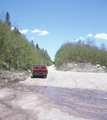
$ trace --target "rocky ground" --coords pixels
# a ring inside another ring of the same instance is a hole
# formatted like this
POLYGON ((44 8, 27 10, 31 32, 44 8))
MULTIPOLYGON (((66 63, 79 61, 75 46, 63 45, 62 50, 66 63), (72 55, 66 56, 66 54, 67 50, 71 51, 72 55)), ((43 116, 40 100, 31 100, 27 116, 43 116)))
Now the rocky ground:
POLYGON ((97 66, 90 64, 92 63, 78 63, 74 62, 72 63, 64 63, 58 68, 56 69, 58 70, 65 71, 78 72, 90 72, 99 73, 103 73, 107 72, 107 69, 102 67, 105 67, 103 66, 99 66, 95 65, 97 66))

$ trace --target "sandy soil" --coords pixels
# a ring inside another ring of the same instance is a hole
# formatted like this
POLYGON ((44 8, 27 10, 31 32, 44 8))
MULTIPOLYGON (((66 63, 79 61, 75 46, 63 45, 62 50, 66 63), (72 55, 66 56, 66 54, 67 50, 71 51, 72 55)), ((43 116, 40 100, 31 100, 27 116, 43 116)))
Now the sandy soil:
POLYGON ((106 116, 107 110, 107 74, 105 73, 92 73, 74 72, 70 72, 56 71, 54 66, 49 66, 48 69, 49 73, 47 78, 46 79, 42 78, 33 78, 29 77, 24 81, 20 81, 19 83, 10 85, 9 84, 7 88, 3 88, 1 84, 0 95, 0 119, 3 120, 56 120, 107 120, 107 114, 106 116))
POLYGON ((41 86, 50 86, 54 87, 69 88, 74 88, 89 89, 103 90, 107 90, 107 73, 95 73, 73 72, 65 71, 67 72, 61 71, 56 71, 54 66, 52 66, 48 67, 48 69, 49 73, 47 78, 45 79, 32 78, 32 79, 30 78, 26 79, 26 81, 20 83, 27 85, 36 86, 34 85, 41 86))

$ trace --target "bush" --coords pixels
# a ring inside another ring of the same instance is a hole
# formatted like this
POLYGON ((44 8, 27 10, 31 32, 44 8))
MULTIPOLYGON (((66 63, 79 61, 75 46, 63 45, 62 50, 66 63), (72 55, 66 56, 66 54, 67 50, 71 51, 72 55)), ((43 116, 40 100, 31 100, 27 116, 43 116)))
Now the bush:
POLYGON ((63 45, 61 47, 57 52, 55 56, 55 66, 58 67, 64 63, 65 62, 73 62, 73 61, 81 63, 90 62, 90 63, 95 65, 99 63, 99 64, 103 66, 107 66, 107 54, 106 47, 103 43, 101 46, 101 49, 100 49, 96 46, 92 44, 93 42, 94 41, 90 42, 92 41, 87 41, 89 42, 85 44, 85 43, 78 41, 80 42, 75 43, 75 44, 70 42, 63 45))

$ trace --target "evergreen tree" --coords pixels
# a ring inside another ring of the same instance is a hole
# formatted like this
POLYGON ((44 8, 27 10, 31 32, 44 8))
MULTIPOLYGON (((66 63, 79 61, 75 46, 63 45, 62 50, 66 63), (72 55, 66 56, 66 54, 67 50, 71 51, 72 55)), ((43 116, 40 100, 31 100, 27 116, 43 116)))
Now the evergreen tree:
POLYGON ((5 22, 9 25, 11 25, 10 20, 10 16, 8 11, 7 11, 5 19, 5 22))
POLYGON ((6 19, 5 17, 6 21, 9 21, 10 17, 8 11, 6 14, 6 19))
POLYGON ((36 44, 36 48, 39 50, 40 50, 39 46, 40 45, 36 44))

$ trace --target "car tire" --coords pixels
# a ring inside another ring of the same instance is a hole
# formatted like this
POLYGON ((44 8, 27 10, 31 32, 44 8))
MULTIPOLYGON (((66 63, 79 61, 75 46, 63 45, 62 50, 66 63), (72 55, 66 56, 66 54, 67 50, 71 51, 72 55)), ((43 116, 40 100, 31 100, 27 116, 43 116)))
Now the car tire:
POLYGON ((35 78, 34 74, 33 77, 34 78, 35 78))
POLYGON ((47 75, 45 75, 44 78, 47 78, 47 75))
POLYGON ((34 78, 33 74, 31 77, 32 78, 34 78))

